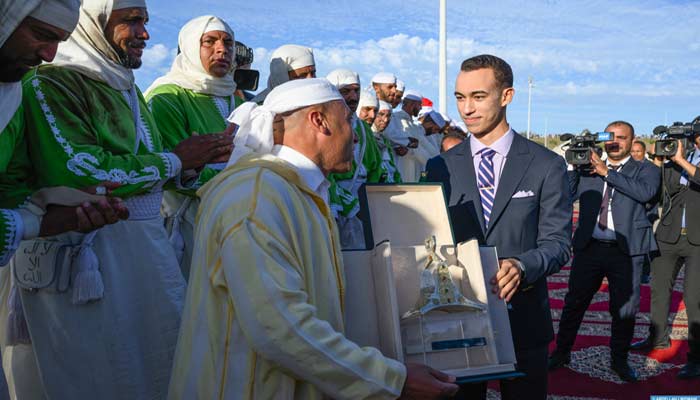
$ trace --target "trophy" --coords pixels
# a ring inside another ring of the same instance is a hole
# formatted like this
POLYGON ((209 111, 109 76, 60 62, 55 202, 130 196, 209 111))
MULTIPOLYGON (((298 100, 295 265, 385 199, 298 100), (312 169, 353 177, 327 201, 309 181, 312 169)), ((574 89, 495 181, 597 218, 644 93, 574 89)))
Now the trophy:
POLYGON ((452 278, 449 267, 444 259, 437 255, 436 250, 436 239, 434 235, 425 240, 425 247, 428 253, 425 266, 421 273, 420 280, 420 292, 418 300, 414 308, 405 313, 402 317, 404 319, 409 318, 417 314, 426 314, 431 311, 436 310, 451 312, 456 312, 468 310, 479 311, 487 311, 487 305, 475 301, 469 300, 464 297, 452 278))

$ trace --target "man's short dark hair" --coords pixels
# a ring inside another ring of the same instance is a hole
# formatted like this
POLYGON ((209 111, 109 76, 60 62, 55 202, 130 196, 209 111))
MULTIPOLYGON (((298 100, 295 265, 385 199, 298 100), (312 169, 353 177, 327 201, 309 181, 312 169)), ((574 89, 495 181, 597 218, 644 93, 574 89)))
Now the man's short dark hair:
POLYGON ((619 120, 611 122, 607 125, 606 129, 610 127, 617 126, 626 126, 630 131, 632 135, 633 138, 635 135, 634 127, 628 122, 620 120, 619 120))
POLYGON ((633 144, 638 144, 642 146, 644 151, 646 151, 646 145, 643 141, 639 140, 635 140, 634 139, 633 144))
POLYGON ((493 70, 497 82, 501 88, 509 88, 513 86, 513 74, 512 69, 506 61, 493 55, 483 54, 464 60, 461 65, 461 71, 466 72, 488 68, 493 70))

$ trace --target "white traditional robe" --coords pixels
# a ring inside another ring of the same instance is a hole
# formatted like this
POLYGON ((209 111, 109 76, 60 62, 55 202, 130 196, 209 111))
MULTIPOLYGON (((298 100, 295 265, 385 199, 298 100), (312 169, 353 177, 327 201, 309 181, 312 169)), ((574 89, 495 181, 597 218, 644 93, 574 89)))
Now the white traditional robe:
POLYGON ((344 337, 343 308, 344 279, 340 245, 336 228, 320 181, 309 160, 298 154, 292 157, 280 153, 287 161, 272 155, 246 155, 220 173, 199 191, 201 199, 187 302, 176 353, 169 394, 170 399, 272 399, 289 400, 391 398, 399 397, 405 378, 405 367, 397 361, 385 358, 375 348, 361 348, 344 337))
POLYGON ((411 116, 402 109, 393 113, 389 126, 385 129, 384 134, 394 143, 404 146, 408 145, 408 137, 415 137, 419 142, 418 148, 410 149, 406 155, 402 156, 396 156, 395 160, 403 181, 407 183, 414 182, 418 182, 428 160, 439 153, 439 148, 436 154, 434 147, 425 135, 425 129, 418 123, 414 122, 411 116))

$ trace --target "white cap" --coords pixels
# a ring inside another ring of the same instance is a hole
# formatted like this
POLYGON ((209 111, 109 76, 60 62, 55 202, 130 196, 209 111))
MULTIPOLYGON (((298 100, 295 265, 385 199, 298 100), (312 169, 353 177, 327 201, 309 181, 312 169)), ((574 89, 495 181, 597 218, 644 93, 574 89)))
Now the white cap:
POLYGON ((381 100, 378 101, 379 106, 378 111, 388 110, 392 110, 392 108, 391 104, 381 100))
POLYGON ((396 81, 396 90, 402 92, 405 90, 405 85, 404 81, 401 80, 397 78, 396 81))
POLYGON ((372 89, 366 89, 361 91, 358 105, 357 109, 358 115, 360 110, 364 107, 371 107, 378 108, 379 106, 376 94, 372 89))
POLYGON ((440 113, 433 110, 434 111, 431 111, 427 114, 434 123, 437 124, 440 129, 444 128, 447 123, 445 121, 440 113))
POLYGON ((336 69, 327 75, 327 79, 338 89, 340 89, 346 86, 354 84, 360 85, 360 80, 359 75, 355 72, 348 69, 336 69))
POLYGON ((423 98, 421 94, 419 92, 411 90, 406 90, 404 93, 403 98, 404 102, 406 100, 416 101, 421 102, 423 98))
POLYGON ((375 74, 372 79, 372 83, 385 84, 395 84, 397 79, 396 79, 395 75, 391 73, 381 72, 376 74, 375 74))

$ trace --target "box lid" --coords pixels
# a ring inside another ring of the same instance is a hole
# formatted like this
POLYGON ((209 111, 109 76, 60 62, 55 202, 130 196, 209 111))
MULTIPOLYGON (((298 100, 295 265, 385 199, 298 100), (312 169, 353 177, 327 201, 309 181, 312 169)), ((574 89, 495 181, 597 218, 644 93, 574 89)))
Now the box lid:
POLYGON ((371 247, 385 240, 390 240, 392 246, 409 246, 422 245, 428 236, 435 235, 437 245, 455 245, 453 233, 451 226, 442 184, 420 184, 368 184, 363 186, 360 191, 362 218, 365 228, 366 243, 371 247))

